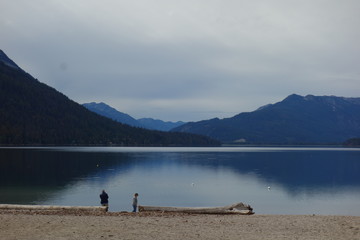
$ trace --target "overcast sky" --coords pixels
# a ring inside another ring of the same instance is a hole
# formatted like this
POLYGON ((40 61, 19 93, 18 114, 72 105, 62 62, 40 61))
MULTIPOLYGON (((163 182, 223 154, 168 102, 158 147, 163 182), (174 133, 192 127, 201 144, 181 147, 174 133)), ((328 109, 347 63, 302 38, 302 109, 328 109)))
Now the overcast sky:
POLYGON ((165 120, 197 121, 217 117, 230 117, 241 112, 252 111, 263 105, 280 101, 292 93, 303 95, 332 95, 348 97, 360 97, 360 1, 354 0, 157 0, 0 0, 0 48, 22 68, 36 78, 63 93, 78 103, 93 102, 103 102, 136 118, 149 117, 165 120))

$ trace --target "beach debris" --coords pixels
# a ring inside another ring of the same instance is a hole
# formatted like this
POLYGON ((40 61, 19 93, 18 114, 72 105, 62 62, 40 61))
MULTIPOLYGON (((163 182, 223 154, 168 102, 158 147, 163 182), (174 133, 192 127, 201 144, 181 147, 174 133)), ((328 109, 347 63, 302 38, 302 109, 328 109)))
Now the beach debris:
POLYGON ((27 205, 7 204, 0 204, 0 210, 12 210, 19 211, 23 210, 36 211, 67 211, 72 212, 70 211, 90 212, 105 212, 107 211, 107 207, 99 206, 65 206, 45 205, 27 205))
POLYGON ((239 202, 241 203, 236 203, 231 205, 220 207, 171 207, 149 206, 139 206, 139 212, 155 211, 164 212, 175 212, 188 213, 209 214, 234 214, 249 215, 254 214, 253 210, 250 205, 246 204, 239 202))

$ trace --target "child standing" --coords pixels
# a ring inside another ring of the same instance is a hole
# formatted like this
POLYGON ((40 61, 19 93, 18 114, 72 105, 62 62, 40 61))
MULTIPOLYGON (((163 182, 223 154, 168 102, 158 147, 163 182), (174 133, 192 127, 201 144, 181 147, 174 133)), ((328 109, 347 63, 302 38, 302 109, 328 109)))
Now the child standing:
POLYGON ((133 207, 133 212, 136 212, 137 211, 138 201, 137 196, 138 198, 138 193, 135 193, 134 196, 132 205, 133 207))

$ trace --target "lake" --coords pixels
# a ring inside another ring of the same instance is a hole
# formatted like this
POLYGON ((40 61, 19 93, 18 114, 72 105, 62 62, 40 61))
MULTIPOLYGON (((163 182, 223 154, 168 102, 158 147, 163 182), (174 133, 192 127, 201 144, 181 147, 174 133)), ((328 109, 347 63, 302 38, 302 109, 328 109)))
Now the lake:
POLYGON ((139 205, 174 206, 223 206, 238 202, 243 202, 251 205, 257 214, 310 214, 333 215, 351 215, 360 216, 360 149, 352 148, 310 148, 288 147, 229 147, 207 148, 152 148, 130 147, 56 147, 52 148, 0 148, 0 203, 15 204, 76 205, 100 205, 99 195, 104 188, 109 194, 110 211, 131 211, 132 195, 139 192, 139 205))

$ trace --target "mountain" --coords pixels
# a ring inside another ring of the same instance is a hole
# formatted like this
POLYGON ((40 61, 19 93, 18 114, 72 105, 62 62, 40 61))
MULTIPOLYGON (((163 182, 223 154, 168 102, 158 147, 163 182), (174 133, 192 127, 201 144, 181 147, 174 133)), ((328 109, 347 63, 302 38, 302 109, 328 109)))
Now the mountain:
POLYGON ((123 113, 115 109, 104 103, 97 103, 94 102, 90 103, 85 103, 82 105, 89 110, 94 112, 98 114, 109 118, 121 123, 130 125, 131 126, 140 127, 152 130, 168 131, 185 123, 180 121, 176 122, 166 122, 161 120, 157 120, 150 118, 142 118, 137 120, 125 113, 123 113))
POLYGON ((0 62, 1 62, 7 66, 12 68, 20 70, 20 67, 14 62, 0 49, 0 62))
POLYGON ((0 145, 7 145, 110 145, 143 146, 210 146, 219 145, 219 142, 206 137, 192 134, 170 133, 149 130, 131 127, 101 116, 90 111, 81 105, 75 102, 56 90, 39 81, 21 69, 1 51, 0 58, 0 145))
POLYGON ((167 122, 160 120, 149 118, 142 118, 137 120, 141 125, 148 129, 158 130, 163 131, 169 131, 174 128, 178 127, 184 124, 185 124, 185 122, 179 121, 175 122, 167 121, 167 122))
POLYGON ((205 135, 227 143, 271 144, 327 144, 342 143, 348 139, 360 136, 360 98, 347 98, 331 96, 318 96, 308 95, 304 97, 294 94, 289 96, 282 101, 277 103, 264 106, 255 111, 251 112, 241 113, 233 117, 224 119, 214 119, 197 122, 188 123, 172 130, 172 131, 193 133, 205 135))
POLYGON ((87 103, 81 104, 89 110, 96 113, 100 115, 111 119, 124 124, 129 124, 127 125, 138 127, 142 127, 142 125, 138 123, 138 121, 127 114, 120 112, 115 109, 104 103, 100 103, 90 102, 92 103, 87 103))

